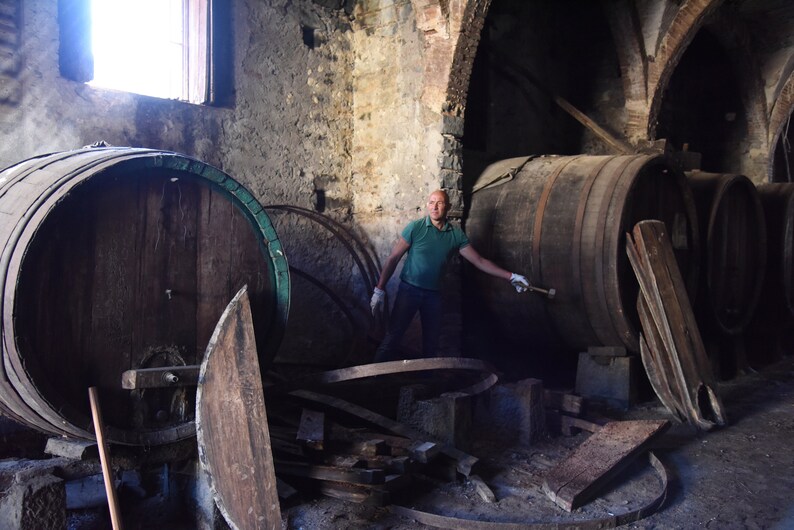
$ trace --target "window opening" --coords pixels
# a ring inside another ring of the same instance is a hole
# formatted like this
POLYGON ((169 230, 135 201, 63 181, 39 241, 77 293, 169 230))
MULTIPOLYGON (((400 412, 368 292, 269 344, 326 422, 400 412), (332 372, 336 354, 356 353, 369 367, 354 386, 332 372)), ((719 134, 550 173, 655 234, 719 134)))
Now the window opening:
POLYGON ((208 102, 208 94, 209 0, 91 0, 91 28, 94 75, 89 85, 121 90, 144 95, 202 103, 208 102))

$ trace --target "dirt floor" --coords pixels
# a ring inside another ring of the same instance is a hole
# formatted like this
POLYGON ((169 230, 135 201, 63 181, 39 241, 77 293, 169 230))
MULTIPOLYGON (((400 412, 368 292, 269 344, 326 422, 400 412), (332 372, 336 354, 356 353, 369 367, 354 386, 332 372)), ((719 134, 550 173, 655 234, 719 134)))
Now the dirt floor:
MULTIPOLYGON (((652 449, 668 470, 670 478, 667 497, 661 508, 654 513, 624 527, 641 529, 684 528, 740 529, 794 529, 794 358, 790 358, 757 372, 743 375, 718 385, 729 420, 725 427, 707 433, 676 423, 654 442, 652 449)), ((569 514, 552 503, 542 491, 543 474, 576 448, 590 434, 583 432, 571 437, 549 436, 529 447, 502 447, 494 440, 477 440, 471 453, 481 458, 481 467, 476 471, 495 494, 496 502, 486 503, 470 481, 449 482, 436 480, 412 485, 409 498, 400 499, 403 505, 443 515, 485 521, 564 525, 621 515, 645 505, 658 496, 661 488, 658 474, 642 459, 619 476, 609 488, 591 502, 569 514)), ((383 509, 326 498, 318 498, 283 510, 284 526, 291 529, 409 529, 430 527, 383 509)), ((658 402, 648 402, 635 407, 615 419, 672 419, 658 402)))
MULTIPOLYGON (((668 493, 662 506, 652 514, 623 526, 638 529, 699 528, 722 529, 794 529, 794 356, 754 373, 749 373, 718 384, 729 424, 712 432, 699 432, 689 426, 673 422, 668 430, 654 441, 650 450, 664 463, 669 475, 668 493)), ((567 528, 593 520, 617 517, 647 505, 661 494, 660 477, 644 457, 625 470, 594 499, 570 513, 558 508, 541 490, 545 474, 590 436, 586 431, 573 436, 547 435, 531 446, 503 446, 497 439, 476 439, 468 451, 481 460, 474 470, 495 495, 495 502, 485 502, 472 481, 420 477, 394 500, 395 504, 441 515, 468 519, 567 528)), ((299 499, 282 507, 283 528, 298 530, 384 529, 405 530, 430 527, 383 507, 374 507, 325 497, 307 498, 305 491, 299 499)), ((196 528, 195 513, 180 525, 171 522, 185 517, 167 519, 148 504, 137 507, 138 518, 127 518, 127 528, 196 528)), ((69 530, 97 530, 111 527, 103 501, 94 509, 68 511, 69 530)), ((611 412, 614 419, 669 419, 673 417, 656 401, 648 401, 624 413, 611 412)), ((25 447, 41 449, 38 439, 5 447, 18 452, 4 457, 41 458, 21 452, 25 447)), ((133 503, 129 496, 121 497, 128 512, 133 503)), ((216 529, 225 526, 219 520, 216 529)))

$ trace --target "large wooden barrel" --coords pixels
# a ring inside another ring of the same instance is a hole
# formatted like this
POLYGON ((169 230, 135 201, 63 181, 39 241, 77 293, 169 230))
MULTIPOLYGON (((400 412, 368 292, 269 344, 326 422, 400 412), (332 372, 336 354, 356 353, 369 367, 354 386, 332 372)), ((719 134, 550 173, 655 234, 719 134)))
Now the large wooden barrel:
POLYGON ((761 296, 755 315, 747 329, 745 334, 748 345, 746 359, 751 366, 758 368, 778 360, 784 355, 790 355, 794 348, 794 183, 767 183, 758 185, 757 189, 763 208, 766 221, 767 237, 767 252, 766 269, 761 296))
POLYGON ((467 275, 473 285, 464 290, 467 298, 467 315, 494 326, 495 335, 522 349, 513 353, 537 361, 552 355, 551 346, 561 343, 568 353, 583 351, 590 346, 615 346, 638 352, 639 326, 636 305, 639 288, 626 254, 625 236, 640 219, 660 219, 667 224, 680 266, 690 289, 694 289, 697 279, 698 231, 693 199, 683 173, 675 170, 661 156, 641 155, 619 156, 546 156, 529 160, 509 182, 473 193, 466 229, 473 246, 483 255, 513 271, 525 274, 535 286, 556 289, 556 297, 550 300, 538 295, 513 293, 501 281, 480 273, 467 275))
POLYGON ((777 314, 776 322, 790 321, 794 316, 794 183, 765 183, 756 187, 762 204, 766 221, 768 246, 766 275, 762 301, 758 309, 767 317, 777 314))
POLYGON ((696 202, 702 249, 701 275, 697 302, 699 318, 707 327, 715 327, 718 332, 733 335, 741 333, 752 319, 760 297, 766 265, 766 225, 763 208, 755 186, 747 177, 741 175, 708 173, 699 171, 686 172, 696 202))
POLYGON ((137 148, 91 148, 39 156, 8 168, 0 173, 0 223, 3 345, 0 384, 0 406, 6 415, 45 432, 90 439, 93 435, 87 388, 97 385, 110 441, 144 446, 174 441, 194 434, 195 387, 123 391, 120 375, 130 369, 200 363, 212 331, 227 304, 244 283, 248 285, 255 317, 259 355, 264 363, 275 354, 286 322, 289 296, 288 268, 279 240, 261 206, 240 183, 216 168, 178 153, 137 148))

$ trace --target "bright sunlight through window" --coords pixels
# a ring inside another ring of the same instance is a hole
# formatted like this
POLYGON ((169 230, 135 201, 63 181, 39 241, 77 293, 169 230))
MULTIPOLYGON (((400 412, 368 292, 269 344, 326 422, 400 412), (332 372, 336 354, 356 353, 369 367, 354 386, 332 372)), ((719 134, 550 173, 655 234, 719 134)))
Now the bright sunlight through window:
MULTIPOLYGON (((189 49, 191 24, 192 19, 187 9, 200 3, 189 0, 91 0, 92 42, 94 61, 94 77, 90 84, 94 86, 109 88, 156 97, 191 101, 199 103, 205 100, 205 92, 198 93, 191 86, 203 85, 202 80, 191 80, 189 76, 205 73, 206 68, 196 68, 191 71, 191 54, 189 49)), ((206 38, 193 38, 197 45, 206 45, 206 38)), ((195 24, 196 32, 207 24, 195 24)), ((206 50, 199 52, 199 57, 206 58, 206 50)))

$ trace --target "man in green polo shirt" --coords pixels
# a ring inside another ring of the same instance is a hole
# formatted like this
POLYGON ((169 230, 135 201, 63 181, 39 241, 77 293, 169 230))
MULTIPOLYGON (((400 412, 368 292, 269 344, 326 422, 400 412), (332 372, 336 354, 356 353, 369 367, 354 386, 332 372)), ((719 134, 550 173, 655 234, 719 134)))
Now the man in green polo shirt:
POLYGON ((424 357, 435 357, 438 347, 442 316, 441 299, 439 287, 443 267, 450 253, 456 250, 468 261, 484 272, 511 282, 518 292, 525 292, 530 285, 524 276, 509 272, 483 257, 471 246, 465 234, 460 228, 452 226, 447 220, 449 201, 447 193, 440 189, 430 194, 427 204, 427 216, 409 223, 402 232, 385 263, 371 300, 373 316, 384 303, 385 287, 403 256, 408 254, 400 276, 401 280, 386 334, 375 355, 375 362, 382 362, 396 359, 400 342, 415 314, 419 310, 422 325, 423 353, 424 357))

